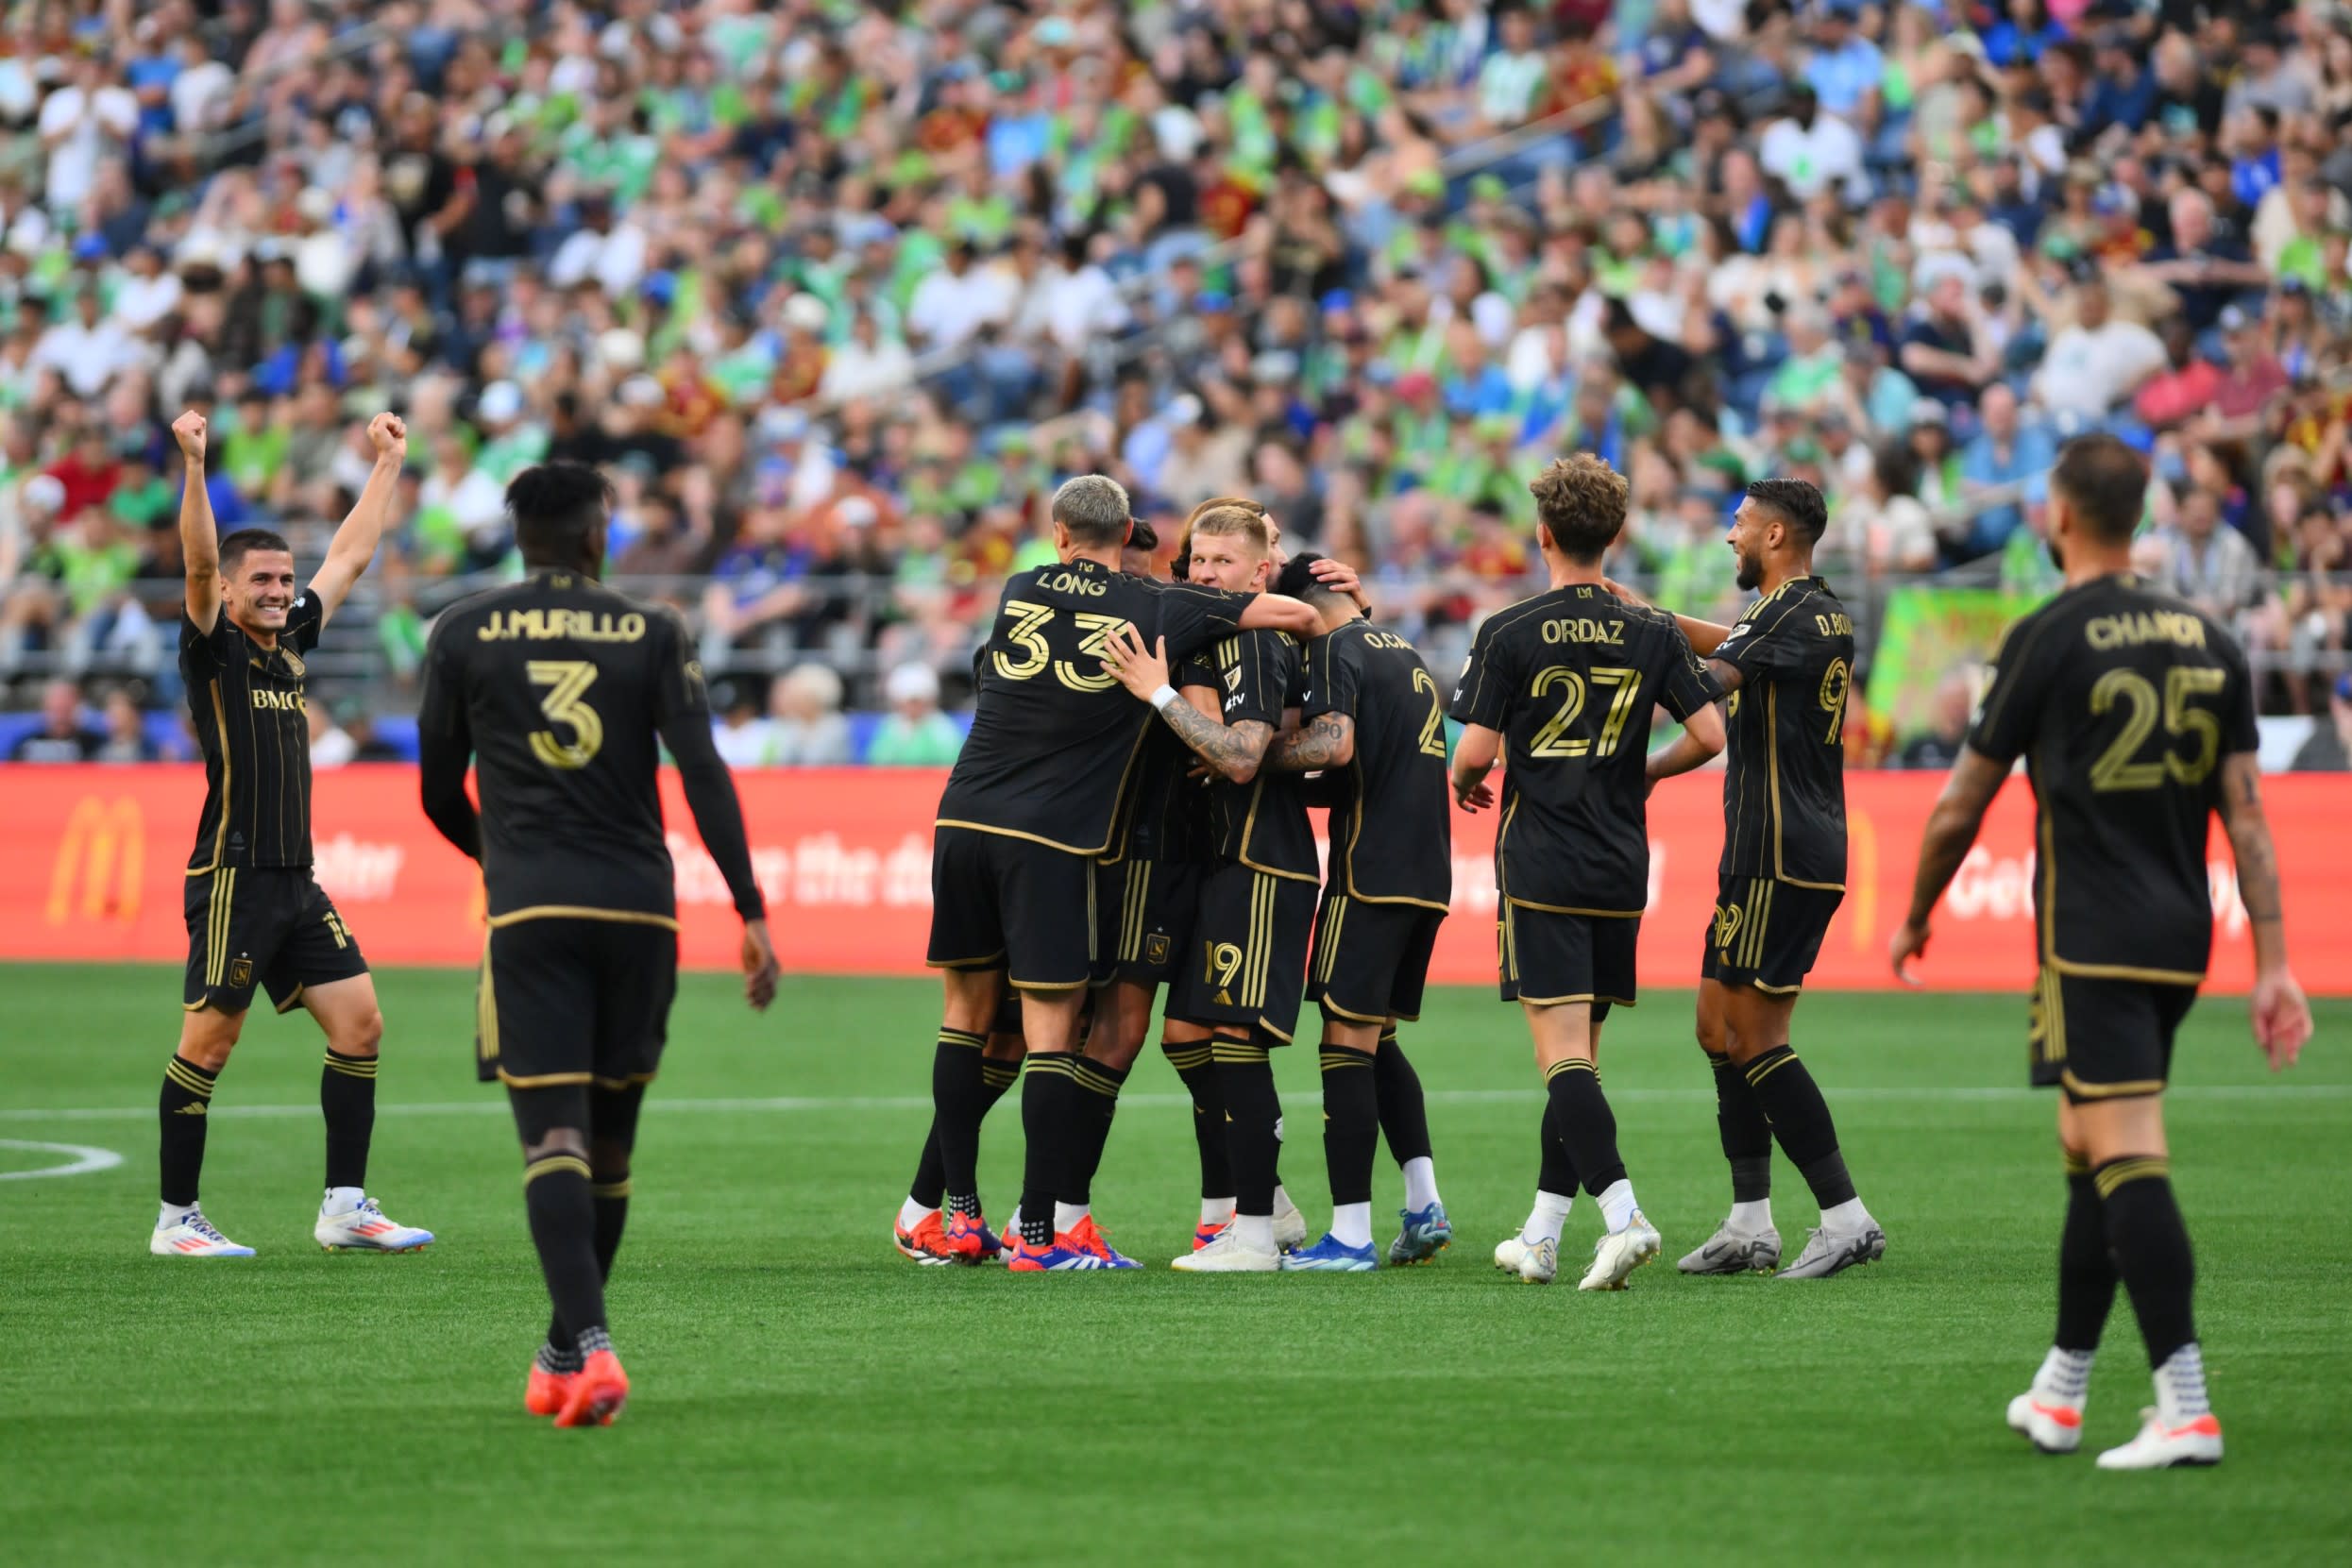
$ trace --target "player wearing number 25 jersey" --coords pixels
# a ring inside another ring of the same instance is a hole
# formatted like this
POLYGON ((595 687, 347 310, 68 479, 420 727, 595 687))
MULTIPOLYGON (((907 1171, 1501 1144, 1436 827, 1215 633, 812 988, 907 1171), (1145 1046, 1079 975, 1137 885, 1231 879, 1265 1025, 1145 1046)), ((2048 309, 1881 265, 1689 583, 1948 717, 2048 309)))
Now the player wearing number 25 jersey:
POLYGON ((529 578, 459 602, 438 617, 427 654, 419 718, 421 801, 435 828, 482 867, 489 935, 478 1001, 479 1066, 505 1083, 523 1150, 525 1201, 555 1316, 526 1389, 526 1407, 565 1425, 601 1425, 618 1409, 629 1387, 607 1337, 602 1284, 620 1239, 630 1189, 630 1161, 642 1098, 660 1063, 676 977, 678 919, 657 782, 663 744, 675 755, 686 801, 745 925, 746 996, 756 1009, 772 1000, 776 972, 736 791, 714 746, 702 670, 675 614, 637 603, 600 584, 612 490, 594 469, 558 463, 524 471, 506 496, 529 578), (464 790, 468 759, 477 766, 481 818, 464 790))
POLYGON ((1890 950, 1898 972, 1927 946, 1929 917, 2018 756, 2024 756, 2037 804, 2036 921, 2040 972, 2031 1009, 2032 1080, 2064 1090, 2057 1119, 2070 1198, 2060 1241, 2056 1337, 2030 1388, 2009 1403, 2007 1424, 2044 1452, 2066 1453, 2080 1445, 2090 1369, 2120 1279, 2142 1333, 2157 1396, 2132 1441, 2100 1455, 2100 1469, 2147 1469, 2220 1461, 2222 1429, 2209 1406, 2191 1308, 2194 1267, 2188 1235, 2171 1187, 2161 1104, 2176 1032, 2205 974, 2213 932, 2207 854, 2211 816, 2225 822, 2255 950, 2252 1031, 2275 1070, 2292 1064, 2311 1029, 2309 1007, 2287 964, 2276 864, 2259 797, 2254 694, 2245 658, 2218 623, 2129 574, 2131 548, 2147 484, 2144 461, 2110 434, 2068 442, 2050 476, 2049 540, 2066 574, 2066 590, 2009 629, 1967 745, 1929 821, 1907 917, 1890 950))

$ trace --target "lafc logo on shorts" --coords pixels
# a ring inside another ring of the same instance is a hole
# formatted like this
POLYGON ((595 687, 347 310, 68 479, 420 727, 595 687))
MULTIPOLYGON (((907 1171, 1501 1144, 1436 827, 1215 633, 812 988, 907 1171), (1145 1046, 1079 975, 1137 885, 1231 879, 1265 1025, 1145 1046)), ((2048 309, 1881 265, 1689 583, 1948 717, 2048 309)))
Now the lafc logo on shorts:
POLYGON ((1165 934, 1150 934, 1145 936, 1143 944, 1143 957, 1146 964, 1154 966, 1165 965, 1170 955, 1170 939, 1165 934))
POLYGON ((1715 923, 1715 945, 1719 949, 1728 949, 1733 943, 1743 922, 1743 910, 1736 904, 1717 907, 1715 923))
POLYGON ((228 984, 233 988, 241 988, 250 986, 252 982, 252 965, 249 958, 241 957, 231 961, 227 969, 228 984))

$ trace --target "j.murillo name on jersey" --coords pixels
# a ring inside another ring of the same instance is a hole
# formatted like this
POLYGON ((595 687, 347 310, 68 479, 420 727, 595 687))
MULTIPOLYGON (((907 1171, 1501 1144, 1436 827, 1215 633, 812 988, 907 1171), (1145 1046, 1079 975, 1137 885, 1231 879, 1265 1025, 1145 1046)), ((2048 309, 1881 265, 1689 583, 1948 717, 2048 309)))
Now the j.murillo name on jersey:
POLYGON ((532 608, 494 611, 476 632, 481 641, 518 639, 631 643, 642 641, 648 628, 645 615, 635 613, 616 614, 560 608, 532 608))

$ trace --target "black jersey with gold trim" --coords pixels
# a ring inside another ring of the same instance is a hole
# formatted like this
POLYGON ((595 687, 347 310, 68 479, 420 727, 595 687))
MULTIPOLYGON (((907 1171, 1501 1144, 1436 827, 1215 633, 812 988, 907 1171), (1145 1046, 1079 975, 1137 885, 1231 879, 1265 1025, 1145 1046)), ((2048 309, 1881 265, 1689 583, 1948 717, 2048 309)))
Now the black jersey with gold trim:
POLYGON ((312 865, 309 739, 305 655, 316 646, 325 615, 316 594, 306 591, 296 599, 273 647, 264 648, 231 622, 224 606, 208 634, 181 613, 178 664, 207 776, 207 795, 188 868, 192 874, 220 868, 293 868, 312 865))
POLYGON ((2243 653, 2219 623, 2126 573, 2071 588, 2014 624, 2004 639, 1968 745, 1997 763, 2025 755, 2038 806, 2035 889, 2038 931, 2044 966, 2062 974, 2176 984, 2200 982, 2210 957, 2212 913, 2207 859, 2210 813, 2221 803, 2221 760, 2258 748, 2253 685, 2243 653))
POLYGON ((1580 915, 1639 916, 1648 902, 1647 758, 1653 709, 1661 705, 1680 720, 1722 695, 1671 616, 1618 599, 1600 586, 1583 582, 1555 589, 1494 614, 1481 626, 1451 704, 1452 717, 1499 732, 1504 741, 1497 860, 1498 892, 1511 902, 1528 908, 1580 915))
POLYGON ((940 800, 937 823, 1028 838, 1066 851, 1100 856, 1113 850, 1117 813, 1129 795, 1146 725, 1159 722, 1148 705, 1136 701, 1102 666, 1104 646, 1120 628, 1132 625, 1147 645, 1163 638, 1173 663, 1237 627, 1248 596, 1123 575, 1095 562, 1080 559, 1016 574, 1007 583, 981 657, 975 718, 940 800))
POLYGON ((419 730, 467 740, 473 750, 481 807, 482 861, 491 923, 516 914, 636 916, 666 924, 675 918, 675 880, 658 787, 661 725, 700 716, 707 728, 707 695, 691 642, 674 612, 638 602, 577 573, 542 570, 524 582, 470 597, 445 610, 435 623, 426 657, 419 730))
POLYGON ((1343 623, 1311 646, 1300 712, 1302 725, 1328 712, 1345 714, 1354 721, 1354 752, 1347 766, 1328 772, 1338 792, 1328 818, 1332 887, 1359 902, 1417 903, 1444 911, 1451 895, 1450 820, 1443 693, 1416 649, 1405 638, 1359 619, 1343 623))
POLYGON ((1802 886, 1842 891, 1846 875, 1847 843, 1843 785, 1843 722, 1855 655, 1851 617, 1823 579, 1791 579, 1750 606, 1711 657, 1739 668, 1743 681, 1728 705, 1724 844, 1717 870, 1722 877, 1767 877, 1802 886))
MULTIPOLYGON (((1320 868, 1300 775, 1261 768, 1246 784, 1215 778, 1210 787, 1208 825, 1212 856, 1221 863, 1244 865, 1280 878, 1320 883, 1320 868)), ((1297 706, 1302 695, 1303 651, 1298 641, 1280 632, 1258 630, 1239 632, 1215 642, 1203 661, 1219 697, 1222 721, 1229 727, 1247 721, 1263 722, 1279 733, 1287 709, 1297 706)))

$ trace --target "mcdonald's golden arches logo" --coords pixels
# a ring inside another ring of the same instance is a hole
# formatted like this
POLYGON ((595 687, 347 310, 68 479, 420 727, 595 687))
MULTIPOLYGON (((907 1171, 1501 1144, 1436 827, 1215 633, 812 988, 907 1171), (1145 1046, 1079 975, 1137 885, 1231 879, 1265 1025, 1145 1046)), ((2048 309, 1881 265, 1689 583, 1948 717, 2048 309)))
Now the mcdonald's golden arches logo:
POLYGON ((144 818, 136 801, 121 796, 110 802, 89 795, 76 804, 57 851, 46 908, 46 922, 55 928, 75 918, 86 922, 134 923, 140 911, 144 864, 144 818))

